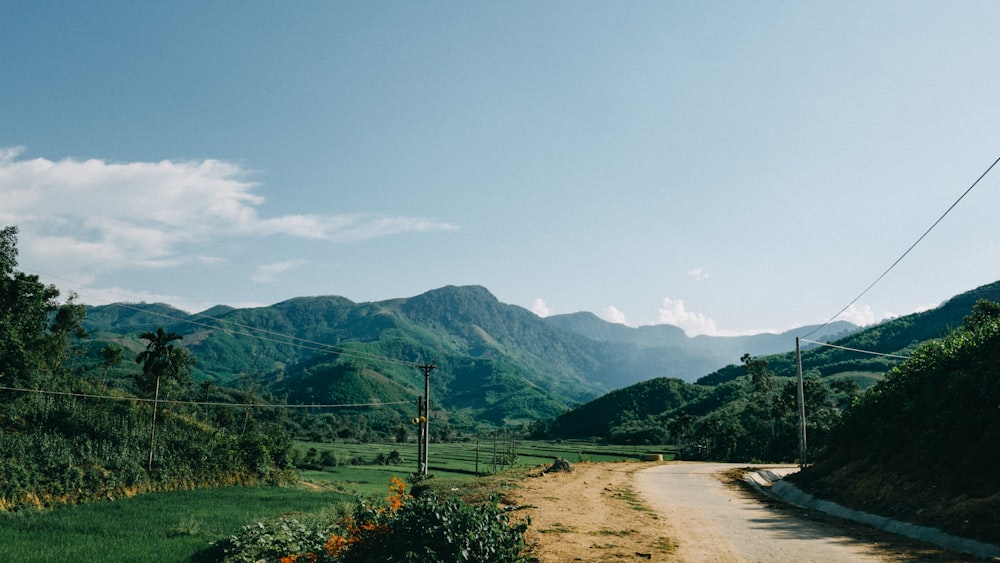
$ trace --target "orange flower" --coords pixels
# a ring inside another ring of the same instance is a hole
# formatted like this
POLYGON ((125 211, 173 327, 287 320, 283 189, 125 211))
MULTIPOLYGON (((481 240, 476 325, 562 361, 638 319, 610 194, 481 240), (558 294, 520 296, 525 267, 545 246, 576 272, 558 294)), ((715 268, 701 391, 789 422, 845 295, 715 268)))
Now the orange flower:
POLYGON ((326 554, 332 557, 337 555, 351 543, 347 538, 334 534, 332 534, 325 546, 326 554))
POLYGON ((389 505, 389 512, 396 512, 403 506, 405 497, 406 499, 410 495, 405 495, 406 483, 394 475, 390 480, 389 490, 386 499, 389 505))

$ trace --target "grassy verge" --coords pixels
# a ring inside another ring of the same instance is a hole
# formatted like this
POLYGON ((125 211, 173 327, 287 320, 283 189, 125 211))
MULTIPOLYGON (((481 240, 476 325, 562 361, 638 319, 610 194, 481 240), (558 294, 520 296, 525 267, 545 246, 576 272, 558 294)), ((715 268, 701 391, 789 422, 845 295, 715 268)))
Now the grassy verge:
POLYGON ((346 496, 331 492, 322 493, 293 487, 271 487, 249 488, 235 487, 151 494, 116 501, 64 507, 49 511, 30 511, 0 514, 0 561, 72 561, 76 562, 135 561, 187 561, 216 541, 236 532, 243 524, 284 513, 317 511, 346 496))

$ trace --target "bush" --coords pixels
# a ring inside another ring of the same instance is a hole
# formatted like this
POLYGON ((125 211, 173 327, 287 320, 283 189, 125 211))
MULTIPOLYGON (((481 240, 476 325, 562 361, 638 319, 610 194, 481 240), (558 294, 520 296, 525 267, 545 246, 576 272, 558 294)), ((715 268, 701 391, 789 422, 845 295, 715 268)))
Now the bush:
MULTIPOLYGON (((333 506, 323 513, 281 517, 273 520, 261 521, 243 526, 240 532, 219 543, 214 552, 223 554, 222 562, 230 563, 255 563, 259 561, 278 561, 289 554, 315 554, 319 557, 325 554, 324 547, 331 535, 340 530, 338 523, 353 512, 353 503, 346 506, 333 506)), ((309 560, 305 556, 302 561, 309 560)))
POLYGON ((528 521, 511 524, 506 513, 499 508, 494 497, 482 505, 471 505, 460 499, 428 496, 412 500, 401 507, 395 515, 381 523, 361 527, 360 537, 343 551, 340 561, 347 563, 392 562, 453 562, 470 561, 517 562, 526 560, 520 555, 524 547, 523 535, 528 526, 528 521))
POLYGON ((359 562, 460 562, 464 561, 521 562, 527 521, 512 524, 495 497, 480 505, 472 505, 460 499, 429 496, 415 499, 405 494, 406 483, 393 476, 384 502, 359 503, 349 517, 338 517, 347 511, 334 511, 323 517, 286 518, 244 526, 242 532, 228 539, 221 549, 227 562, 245 562, 268 561, 321 563, 326 562, 354 563, 359 562))

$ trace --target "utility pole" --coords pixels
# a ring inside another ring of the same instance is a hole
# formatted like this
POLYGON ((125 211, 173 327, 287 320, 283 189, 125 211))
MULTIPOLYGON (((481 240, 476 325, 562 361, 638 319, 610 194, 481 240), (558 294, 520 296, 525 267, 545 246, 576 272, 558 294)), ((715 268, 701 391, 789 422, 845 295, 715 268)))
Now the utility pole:
POLYGON ((420 467, 420 475, 426 476, 428 471, 429 424, 429 380, 430 372, 437 367, 430 364, 415 366, 423 371, 425 380, 424 387, 424 391, 423 408, 424 412, 422 417, 423 439, 424 440, 422 452, 423 456, 420 467))
POLYGON ((423 454, 424 432, 423 433, 424 427, 422 420, 424 416, 423 411, 423 398, 418 396, 417 405, 418 409, 416 417, 412 420, 413 424, 417 426, 417 444, 418 448, 417 457, 417 475, 422 475, 423 454))
POLYGON ((800 428, 799 442, 800 458, 800 467, 805 467, 807 463, 807 443, 805 409, 805 400, 800 345, 800 338, 796 337, 795 351, 797 374, 797 393, 800 428))

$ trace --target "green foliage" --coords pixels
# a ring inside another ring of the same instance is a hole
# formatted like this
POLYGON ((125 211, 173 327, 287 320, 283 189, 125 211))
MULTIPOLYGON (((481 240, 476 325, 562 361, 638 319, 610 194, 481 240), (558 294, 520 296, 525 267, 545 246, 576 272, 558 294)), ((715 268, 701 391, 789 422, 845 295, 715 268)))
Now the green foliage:
POLYGON ((994 477, 1000 460, 1000 416, 1000 305, 980 300, 965 319, 965 325, 944 338, 925 343, 916 350, 910 359, 891 370, 883 381, 857 399, 830 436, 828 448, 813 466, 794 478, 812 492, 845 505, 865 510, 876 507, 880 514, 939 528, 957 535, 996 544, 1000 539, 996 516, 1000 506, 1000 490, 994 477))
POLYGON ((37 276, 25 274, 16 270, 17 242, 17 227, 7 226, 0 230, 0 383, 9 386, 31 385, 42 380, 52 380, 66 351, 66 337, 77 332, 75 322, 77 310, 71 304, 61 310, 57 300, 59 292, 54 286, 42 284, 37 276), (50 329, 50 317, 56 313, 56 321, 50 329))
POLYGON ((858 400, 834 435, 827 458, 831 464, 843 463, 850 459, 864 459, 873 464, 884 465, 920 481, 946 487, 961 483, 962 490, 983 494, 996 492, 996 483, 991 477, 1000 460, 1000 418, 996 415, 1000 400, 1000 304, 980 301, 966 319, 966 325, 943 339, 923 344, 909 360, 891 370, 883 381, 858 400), (945 472, 952 477, 942 483, 938 477, 945 472))
MULTIPOLYGON (((734 461, 790 461, 798 458, 798 437, 797 391, 793 380, 775 376, 766 359, 754 358, 748 354, 743 357, 743 378, 711 387, 663 378, 647 381, 612 393, 565 413, 549 423, 535 426, 535 436, 566 437, 592 436, 618 444, 648 444, 674 442, 683 458, 734 461)), ((840 382, 838 392, 832 389, 812 371, 805 379, 807 426, 811 442, 821 445, 841 412, 856 394, 858 386, 840 382)))
POLYGON ((393 476, 388 496, 380 500, 360 501, 349 513, 342 504, 319 514, 287 517, 245 525, 242 530, 217 546, 216 551, 223 552, 225 562, 247 562, 303 559, 308 561, 349 563, 358 562, 454 562, 469 561, 514 562, 525 561, 521 554, 528 522, 511 523, 506 512, 499 507, 496 496, 481 503, 471 504, 459 498, 427 494, 415 499, 405 495, 405 483, 393 476))
POLYGON ((469 562, 487 561, 500 563, 526 561, 521 554, 524 547, 524 535, 529 522, 511 523, 506 512, 499 508, 496 497, 475 506, 458 498, 423 496, 404 504, 398 512, 385 520, 385 528, 363 531, 359 541, 348 549, 341 559, 344 563, 403 562, 469 562))
MULTIPOLYGON (((597 436, 606 438, 615 434, 615 428, 627 423, 636 426, 635 421, 648 421, 665 413, 671 413, 684 405, 702 398, 707 394, 704 387, 691 384, 678 379, 666 378, 658 378, 636 384, 625 389, 616 390, 595 400, 576 407, 556 418, 548 429, 548 434, 559 437, 580 437, 597 436)), ((645 436, 637 443, 643 443, 653 436, 645 436)), ((628 432, 619 431, 618 435, 623 438, 628 432)))
POLYGON ((142 364, 142 372, 135 378, 140 390, 149 395, 153 394, 154 390, 158 390, 161 382, 183 385, 190 383, 189 374, 194 360, 185 349, 172 343, 184 338, 181 334, 165 331, 163 327, 158 327, 156 332, 142 332, 138 338, 146 343, 145 348, 136 358, 136 363, 142 364))
POLYGON ((291 554, 313 553, 318 555, 324 553, 324 547, 331 535, 339 531, 339 522, 351 512, 344 512, 342 505, 336 505, 325 511, 312 515, 306 514, 259 521, 243 526, 240 531, 219 544, 216 550, 222 553, 222 561, 226 563, 256 563, 260 561, 277 561, 282 557, 291 554))
MULTIPOLYGON (((253 425, 245 423, 239 431, 203 410, 180 404, 159 409, 160 419, 155 421, 156 405, 130 400, 123 392, 106 390, 106 373, 122 361, 123 348, 104 346, 100 354, 104 375, 100 384, 86 377, 72 351, 84 348, 74 345, 87 334, 83 330, 86 308, 75 303, 74 294, 59 305, 58 290, 16 270, 16 227, 0 229, 0 384, 19 389, 0 392, 0 511, 44 507, 179 488, 282 480, 290 466, 291 439, 277 422, 265 420, 253 425), (154 419, 159 431, 159 441, 149 444, 154 419), (156 465, 146 462, 154 456, 156 465)), ((135 378, 139 390, 154 393, 160 379, 165 379, 167 391, 182 399, 192 390, 184 385, 194 359, 184 349, 172 344, 182 336, 161 329, 139 335, 148 344, 137 358, 143 369, 135 378)))

